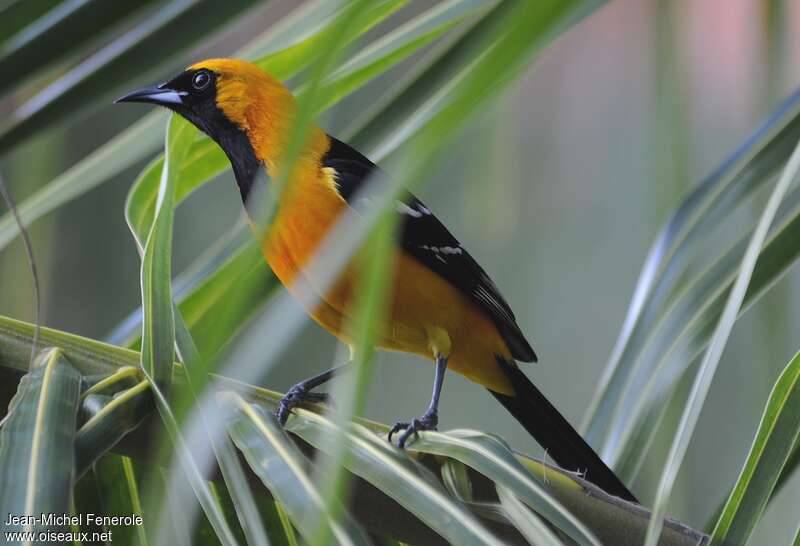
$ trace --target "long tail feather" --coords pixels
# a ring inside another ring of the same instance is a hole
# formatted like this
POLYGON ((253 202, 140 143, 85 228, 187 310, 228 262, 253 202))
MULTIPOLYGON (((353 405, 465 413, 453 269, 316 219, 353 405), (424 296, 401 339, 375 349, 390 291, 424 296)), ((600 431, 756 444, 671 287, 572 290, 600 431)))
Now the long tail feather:
POLYGON ((514 363, 509 363, 498 357, 500 363, 514 388, 516 395, 510 396, 491 391, 492 395, 507 409, 561 467, 568 470, 581 472, 587 480, 593 483, 608 493, 633 502, 638 502, 635 497, 573 427, 533 384, 514 363))

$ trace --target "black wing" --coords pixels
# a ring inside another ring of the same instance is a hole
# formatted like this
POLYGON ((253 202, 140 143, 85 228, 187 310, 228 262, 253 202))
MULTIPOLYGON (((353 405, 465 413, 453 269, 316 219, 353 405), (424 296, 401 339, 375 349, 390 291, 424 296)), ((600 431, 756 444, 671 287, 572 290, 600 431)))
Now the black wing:
MULTIPOLYGON (((403 199, 397 202, 397 209, 400 216, 400 243, 405 251, 465 293, 493 320, 515 359, 527 362, 537 360, 536 355, 519 328, 512 310, 488 275, 461 245, 458 241, 425 205, 410 193, 406 193, 403 199)), ((323 166, 335 169, 338 191, 351 207, 362 210, 370 205, 369 195, 359 195, 363 183, 378 167, 354 148, 330 136, 331 146, 322 161, 323 166)))

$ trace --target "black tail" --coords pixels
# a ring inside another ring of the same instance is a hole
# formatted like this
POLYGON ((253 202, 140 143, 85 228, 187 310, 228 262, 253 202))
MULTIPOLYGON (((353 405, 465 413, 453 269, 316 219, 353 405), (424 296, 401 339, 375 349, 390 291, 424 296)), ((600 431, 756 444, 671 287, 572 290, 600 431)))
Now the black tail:
POLYGON ((516 393, 513 397, 491 391, 492 395, 515 417, 546 451, 548 456, 555 460, 562 468, 583 473, 585 478, 608 493, 633 502, 638 502, 634 496, 599 456, 560 413, 516 366, 498 357, 498 360, 509 378, 516 393))

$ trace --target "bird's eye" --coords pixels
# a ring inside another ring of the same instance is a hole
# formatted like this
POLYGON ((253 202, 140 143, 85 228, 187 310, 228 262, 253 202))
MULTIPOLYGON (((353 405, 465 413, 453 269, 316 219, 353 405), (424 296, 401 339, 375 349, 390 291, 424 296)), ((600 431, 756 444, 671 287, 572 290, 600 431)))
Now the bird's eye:
POLYGON ((197 90, 203 90, 208 86, 211 81, 211 76, 207 70, 201 70, 196 73, 192 79, 192 86, 197 90))

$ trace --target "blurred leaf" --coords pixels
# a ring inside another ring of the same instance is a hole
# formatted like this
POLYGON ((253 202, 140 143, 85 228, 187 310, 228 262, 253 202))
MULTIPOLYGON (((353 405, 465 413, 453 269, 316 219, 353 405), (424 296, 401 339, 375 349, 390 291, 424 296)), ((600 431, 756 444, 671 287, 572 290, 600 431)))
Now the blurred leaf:
MULTIPOLYGON (((173 367, 176 338, 176 318, 173 313, 173 302, 171 292, 171 258, 175 195, 178 173, 196 135, 195 127, 180 116, 173 115, 167 130, 165 157, 151 224, 132 224, 131 229, 140 246, 146 232, 148 233, 144 247, 142 261, 142 282, 143 324, 141 366, 148 377, 162 421, 175 448, 179 462, 219 540, 225 545, 234 545, 238 543, 226 521, 221 507, 206 483, 183 438, 175 416, 163 393, 169 391, 173 367)), ((129 207, 136 209, 138 202, 135 197, 128 202, 129 207)))
POLYGON ((144 0, 137 2, 108 2, 104 0, 66 0, 31 23, 0 46, 0 74, 14 74, 14 78, 0 78, 0 94, 19 84, 31 75, 77 51, 92 40, 104 34, 113 25, 149 4, 153 0, 144 0))
POLYGON ((218 460, 221 468, 225 468, 224 473, 228 491, 235 507, 235 511, 249 546, 269 546, 269 540, 257 506, 254 501, 250 486, 247 482, 239 459, 235 449, 226 435, 217 445, 218 460))
MULTIPOLYGON (((358 257, 361 282, 353 302, 353 314, 346 327, 351 332, 352 346, 352 360, 355 370, 344 379, 339 391, 345 393, 333 413, 335 425, 340 428, 347 426, 354 416, 363 413, 371 377, 376 338, 380 325, 385 324, 386 303, 389 287, 386 280, 392 276, 394 240, 393 235, 396 225, 396 215, 392 209, 384 212, 366 241, 358 257)), ((336 516, 336 503, 343 503, 350 499, 350 474, 346 472, 344 460, 348 455, 343 443, 322 461, 320 473, 324 480, 323 497, 327 510, 336 516)), ((331 536, 318 526, 311 545, 324 546, 330 542, 331 536)))
MULTIPOLYGON (((71 493, 75 478, 73 445, 79 401, 81 375, 67 360, 60 349, 51 349, 42 354, 36 368, 22 378, 0 431, 0 509, 3 514, 38 516, 42 514, 63 514, 69 511, 71 493)), ((66 526, 45 526, 41 522, 7 526, 4 516, 0 525, 4 531, 67 531, 66 526)))
MULTIPOLYGON (((137 161, 144 159, 148 154, 156 152, 163 139, 163 122, 168 118, 165 113, 159 110, 150 113, 79 162, 74 166, 38 191, 20 205, 19 210, 26 226, 38 218, 110 179, 137 161)), ((281 30, 293 36, 302 36, 309 23, 305 19, 296 18, 292 23, 284 26, 278 25, 274 33, 272 28, 266 31, 264 36, 258 37, 253 41, 267 46, 276 44, 270 39, 281 35, 281 30)), ((18 227, 9 213, 0 218, 0 249, 4 248, 18 233, 18 227)), ((266 62, 273 57, 280 57, 282 52, 267 54, 260 62, 266 62)), ((324 2, 315 8, 326 8, 326 13, 334 3, 324 2)), ((275 70, 289 70, 289 65, 275 64, 275 70)), ((306 65, 298 62, 293 68, 297 72, 306 65)), ((313 9, 307 9, 302 11, 305 16, 313 9)), ((205 143, 209 149, 213 148, 206 139, 205 143)), ((225 167, 220 167, 220 173, 225 167)))
MULTIPOLYGON (((87 156, 50 182, 20 204, 19 212, 24 225, 29 225, 34 221, 64 204, 96 187, 142 159, 152 152, 163 142, 164 122, 167 118, 164 112, 159 111, 145 117, 87 156)), ((0 217, 0 250, 6 247, 19 233, 19 228, 10 213, 0 217)))
POLYGON ((709 346, 699 369, 671 447, 659 484, 645 542, 646 546, 656 546, 660 536, 667 504, 675 479, 680 468, 724 348, 740 310, 758 258, 760 250, 766 239, 770 227, 786 194, 800 172, 800 144, 798 142, 760 217, 741 263, 736 281, 728 297, 724 308, 710 341, 709 346))
POLYGON ((518 499, 511 490, 503 486, 497 485, 497 493, 505 513, 527 540, 529 544, 539 546, 563 546, 563 544, 542 519, 518 499))
MULTIPOLYGON (((257 309, 261 307, 272 292, 279 284, 269 268, 265 266, 263 256, 250 230, 238 226, 233 237, 228 234, 212 246, 173 281, 173 292, 182 316, 196 343, 198 352, 205 358, 213 357, 257 309), (234 290, 237 285, 251 286, 259 288, 254 297, 248 290, 234 290), (230 331, 223 331, 217 326, 220 322, 236 326, 230 331)), ((140 345, 141 308, 138 308, 109 335, 108 342, 137 349, 140 345)))
POLYGON ((463 507, 448 497, 437 481, 422 468, 415 465, 407 455, 360 425, 353 424, 346 430, 338 429, 330 421, 315 413, 296 408, 286 424, 286 428, 316 448, 326 453, 335 450, 341 442, 348 451, 343 463, 349 471, 365 480, 392 498, 423 521, 452 544, 466 545, 477 544, 497 544, 496 539, 463 507))
POLYGON ((467 472, 467 467, 459 461, 449 458, 443 463, 441 471, 443 483, 449 494, 463 502, 469 502, 473 500, 472 485, 467 472))
MULTIPOLYGON (((313 61, 319 57, 324 49, 323 45, 327 39, 328 26, 320 26, 316 32, 284 49, 262 57, 254 62, 262 69, 278 79, 284 81, 296 74, 303 68, 311 65, 313 61)), ((352 22, 354 26, 343 39, 345 44, 350 43, 387 18, 407 3, 407 0, 382 0, 370 3, 359 17, 352 22)), ((334 21, 340 10, 334 10, 326 13, 328 19, 320 19, 329 24, 334 21)), ((329 2, 327 7, 328 11, 335 4, 329 2)))
POLYGON ((40 17, 49 10, 60 4, 63 0, 4 0, 0 5, 0 46, 10 38, 40 17))
MULTIPOLYGON (((178 462, 178 467, 183 473, 183 478, 188 481, 219 542, 224 546, 238 546, 238 543, 226 519, 224 511, 199 468, 194 455, 189 449, 183 437, 180 427, 173 411, 161 390, 154 385, 153 392, 156 405, 165 429, 172 443, 178 462)), ((157 525, 159 533, 166 531, 171 536, 173 524, 157 525)), ((160 543, 164 536, 160 534, 156 536, 156 543, 160 543)), ((161 511, 158 515, 162 523, 165 518, 165 514, 161 511)), ((174 499, 171 495, 167 494, 167 499, 174 499)))
POLYGON ((227 426, 229 434, 254 471, 285 509, 300 533, 308 539, 313 534, 317 514, 322 514, 336 544, 369 544, 368 540, 356 524, 344 518, 338 522, 328 514, 323 499, 304 468, 305 458, 281 429, 272 414, 265 414, 258 408, 249 404, 236 394, 226 393, 223 399, 225 404, 232 405, 237 412, 227 426))
POLYGON ((380 113, 363 123, 352 127, 346 136, 352 145, 376 160, 382 160, 439 111, 450 91, 458 88, 460 81, 469 73, 476 58, 504 32, 504 24, 515 3, 511 2, 499 2, 493 7, 427 67, 420 73, 415 73, 411 81, 387 104, 382 106, 380 113))
POLYGON ((496 3, 492 0, 449 0, 434 7, 395 29, 364 48, 335 71, 329 78, 337 83, 329 89, 326 84, 326 101, 323 108, 329 107, 359 88, 366 82, 387 70, 387 66, 392 66, 429 44, 461 22, 466 17, 486 12, 491 5, 496 3))
POLYGON ((500 486, 506 488, 526 504, 535 510, 577 543, 583 545, 599 546, 600 542, 583 524, 546 491, 516 459, 511 451, 499 438, 469 430, 453 430, 443 434, 435 432, 421 433, 411 446, 415 450, 455 459, 479 472, 500 486))
MULTIPOLYGON (((769 119, 729 158, 707 178, 686 198, 661 231, 649 252, 641 273, 617 342, 601 379, 601 385, 587 413, 587 419, 584 425, 587 441, 595 445, 599 443, 615 415, 626 415, 621 408, 631 405, 627 397, 639 395, 642 386, 653 374, 651 369, 654 363, 637 365, 641 352, 652 336, 654 327, 669 303, 677 282, 704 235, 739 206, 757 189, 769 180, 786 161, 800 135, 800 91, 783 103, 769 119)), ((611 449, 607 440, 603 447, 602 456, 610 461, 611 449)), ((697 302, 699 308, 706 302, 697 302)))
MULTIPOLYGON (((331 97, 343 95, 337 89, 344 85, 360 84, 394 65, 401 58, 390 54, 383 62, 377 53, 389 51, 400 46, 422 28, 427 32, 431 28, 440 29, 447 28, 461 17, 475 10, 474 2, 458 1, 433 9, 403 26, 396 32, 379 41, 378 46, 366 49, 342 70, 337 72, 341 77, 330 83, 327 90, 332 92, 331 97), (363 64, 364 60, 370 60, 369 70, 350 74, 363 64)), ((182 169, 179 179, 178 194, 179 201, 210 179, 229 168, 228 160, 215 144, 208 139, 202 139, 194 145, 187 161, 188 167, 182 169)), ((129 224, 136 230, 149 222, 155 193, 156 180, 160 171, 160 160, 155 160, 140 176, 132 189, 126 209, 129 224)), ((286 57, 297 59, 297 53, 287 54, 282 52, 259 63, 275 73, 290 75, 286 57)), ((239 282, 232 276, 214 274, 221 281, 213 283, 231 285, 239 282)), ((426 36, 426 39, 412 44, 412 50, 423 46, 433 36, 426 36)), ((196 300, 206 302, 203 288, 199 288, 196 300)), ((315 35, 309 40, 315 47, 319 45, 320 35, 315 35)), ((245 309, 241 315, 242 319, 250 315, 253 309, 245 309)), ((186 316, 189 327, 194 326, 191 314, 186 316)), ((211 338, 195 335, 202 342, 211 338)), ((367 22, 374 24, 376 16, 372 16, 367 22)), ((309 55, 299 66, 312 60, 309 55)), ((201 354, 209 354, 207 350, 201 348, 201 354)), ((129 328, 135 324, 135 319, 128 324, 129 328)), ((359 32, 369 27, 363 24, 359 32)), ((258 305, 260 300, 248 300, 258 305)), ((305 44, 300 44, 289 48, 299 47, 305 44)), ((385 15, 385 9, 378 14, 385 15)), ((217 347, 221 344, 210 344, 217 347)))
MULTIPOLYGON (((24 224, 29 225, 38 218, 106 181, 156 149, 161 137, 160 124, 165 117, 162 112, 153 112, 97 150, 20 204, 19 208, 24 224)), ((343 90, 354 85, 361 85, 395 65, 406 56, 422 47, 436 36, 429 35, 408 45, 406 41, 413 36, 418 25, 430 26, 432 21, 436 22, 435 28, 445 28, 450 25, 437 8, 430 14, 421 16, 404 26, 388 40, 380 40, 380 47, 367 49, 355 58, 370 61, 367 67, 351 66, 350 70, 339 70, 337 79, 325 88, 330 97, 343 96, 343 90), (404 48, 401 56, 395 55, 389 47, 404 48)), ((210 139, 203 137, 194 144, 187 163, 192 165, 180 174, 177 194, 179 201, 213 177, 229 169, 227 158, 210 139)), ((313 59, 314 49, 319 43, 321 32, 300 43, 290 46, 285 50, 270 54, 255 62, 272 73, 288 78, 305 68, 313 59)), ((360 31, 367 30, 398 7, 399 1, 384 2, 366 15, 360 31)), ((0 219, 0 250, 18 235, 18 227, 8 213, 0 219)), ((154 185, 161 167, 157 160, 139 178, 154 185)), ((457 20, 471 4, 467 1, 463 6, 457 5, 448 8, 444 13, 457 20)), ((302 20, 290 28, 302 35, 302 20)), ((128 219, 135 224, 147 222, 144 218, 128 219)), ((143 193, 152 196, 152 191, 142 188, 143 193)), ((142 215, 148 214, 146 207, 141 207, 142 215)))
POLYGON ((183 51, 200 39, 207 39, 210 32, 220 29, 223 24, 253 5, 256 0, 232 0, 224 2, 209 0, 173 0, 148 18, 56 80, 13 111, 0 128, 0 156, 46 126, 50 128, 103 101, 112 98, 113 94, 132 81, 141 81, 153 75, 160 64, 183 51))
MULTIPOLYGON (((610 439, 616 442, 616 450, 611 452, 611 460, 616 462, 615 467, 624 478, 633 479, 647 452, 646 446, 651 442, 671 392, 670 388, 681 374, 695 361, 706 347, 733 284, 749 238, 749 233, 733 245, 725 255, 677 293, 664 316, 657 325, 656 336, 647 347, 641 362, 656 361, 655 367, 646 383, 638 391, 639 395, 625 412, 626 420, 612 429, 610 439)), ((788 269, 800 255, 800 190, 795 190, 786 199, 779 219, 774 224, 768 241, 762 249, 740 311, 740 316, 759 299, 788 269)))
POLYGON ((712 534, 710 546, 719 546, 725 544, 746 544, 756 524, 760 518, 774 489, 776 482, 800 436, 800 356, 799 352, 786 367, 775 384, 764 412, 750 452, 732 492, 712 534))

